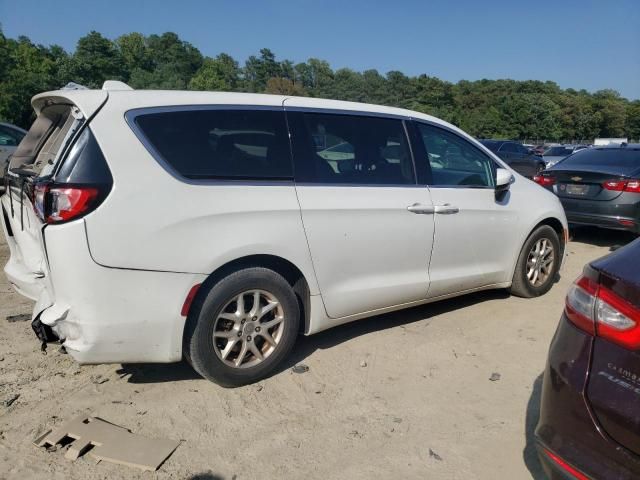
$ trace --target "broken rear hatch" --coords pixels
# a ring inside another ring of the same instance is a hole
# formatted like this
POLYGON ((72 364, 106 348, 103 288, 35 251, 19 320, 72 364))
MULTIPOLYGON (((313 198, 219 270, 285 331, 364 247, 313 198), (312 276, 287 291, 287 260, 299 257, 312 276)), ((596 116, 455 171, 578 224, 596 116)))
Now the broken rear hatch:
POLYGON ((108 95, 105 91, 71 90, 41 94, 34 97, 32 103, 37 116, 29 131, 11 158, 5 181, 5 193, 0 199, 3 229, 10 251, 10 258, 4 269, 8 279, 18 293, 37 301, 33 314, 34 317, 44 309, 52 304, 53 290, 49 282, 46 249, 43 232, 47 225, 41 219, 34 208, 37 191, 33 186, 37 183, 45 182, 52 176, 63 160, 84 126, 106 101, 108 95))

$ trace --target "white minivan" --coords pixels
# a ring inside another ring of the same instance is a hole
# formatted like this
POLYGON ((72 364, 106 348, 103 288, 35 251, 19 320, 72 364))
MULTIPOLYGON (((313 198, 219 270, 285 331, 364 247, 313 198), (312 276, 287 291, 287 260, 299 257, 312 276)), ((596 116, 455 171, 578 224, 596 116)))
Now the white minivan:
POLYGON ((1 197, 2 225, 12 255, 4 271, 17 292, 35 300, 33 327, 42 342, 57 340, 80 363, 176 362, 185 357, 203 377, 225 386, 242 385, 270 375, 293 347, 299 333, 309 335, 349 321, 479 290, 509 288, 513 294, 531 298, 549 291, 561 265, 567 240, 567 222, 557 196, 517 174, 482 145, 456 127, 428 115, 395 108, 320 99, 238 93, 170 91, 134 91, 121 82, 106 82, 102 90, 63 90, 36 95, 31 102, 38 117, 10 161, 7 193, 1 197))

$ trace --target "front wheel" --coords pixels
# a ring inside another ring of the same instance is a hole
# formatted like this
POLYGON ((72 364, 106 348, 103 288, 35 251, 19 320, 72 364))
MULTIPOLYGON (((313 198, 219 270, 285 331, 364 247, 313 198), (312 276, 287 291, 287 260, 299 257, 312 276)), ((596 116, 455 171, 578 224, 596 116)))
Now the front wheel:
POLYGON ((560 242, 556 231, 548 225, 543 225, 538 228, 529 236, 522 249, 517 262, 510 292, 515 295, 526 298, 530 298, 540 296, 548 292, 554 282, 561 263, 561 255, 560 242))
POLYGON ((299 331, 300 311, 297 299, 291 286, 280 274, 268 269, 256 267, 236 271, 210 287, 199 295, 193 305, 185 327, 184 349, 187 359, 200 375, 222 386, 233 387, 252 383, 270 375, 292 349, 299 331))

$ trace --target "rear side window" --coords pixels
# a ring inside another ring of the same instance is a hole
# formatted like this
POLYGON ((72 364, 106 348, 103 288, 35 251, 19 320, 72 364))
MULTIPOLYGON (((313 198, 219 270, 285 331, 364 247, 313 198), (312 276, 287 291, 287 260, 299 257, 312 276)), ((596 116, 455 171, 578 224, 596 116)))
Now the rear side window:
POLYGON ((284 111, 246 110, 191 109, 138 114, 134 120, 137 127, 160 158, 180 175, 192 179, 269 179, 274 180, 291 179, 293 175, 284 111))
POLYGON ((290 114, 296 169, 296 181, 310 183, 376 185, 403 185, 416 183, 411 155, 402 121, 394 119, 340 114, 308 113, 295 112, 290 114))

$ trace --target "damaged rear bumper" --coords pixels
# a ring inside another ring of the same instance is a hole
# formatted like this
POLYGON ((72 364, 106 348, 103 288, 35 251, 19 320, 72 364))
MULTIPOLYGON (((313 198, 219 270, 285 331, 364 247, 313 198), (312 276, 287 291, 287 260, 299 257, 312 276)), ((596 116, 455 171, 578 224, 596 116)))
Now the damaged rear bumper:
POLYGON ((43 236, 47 254, 47 267, 34 292, 39 292, 32 315, 34 331, 42 343, 60 339, 67 352, 78 362, 88 364, 97 363, 174 362, 182 359, 182 338, 185 318, 179 312, 192 285, 203 282, 205 275, 197 274, 132 270, 102 267, 92 259, 87 242, 84 221, 78 221, 62 225, 45 227, 43 236))

